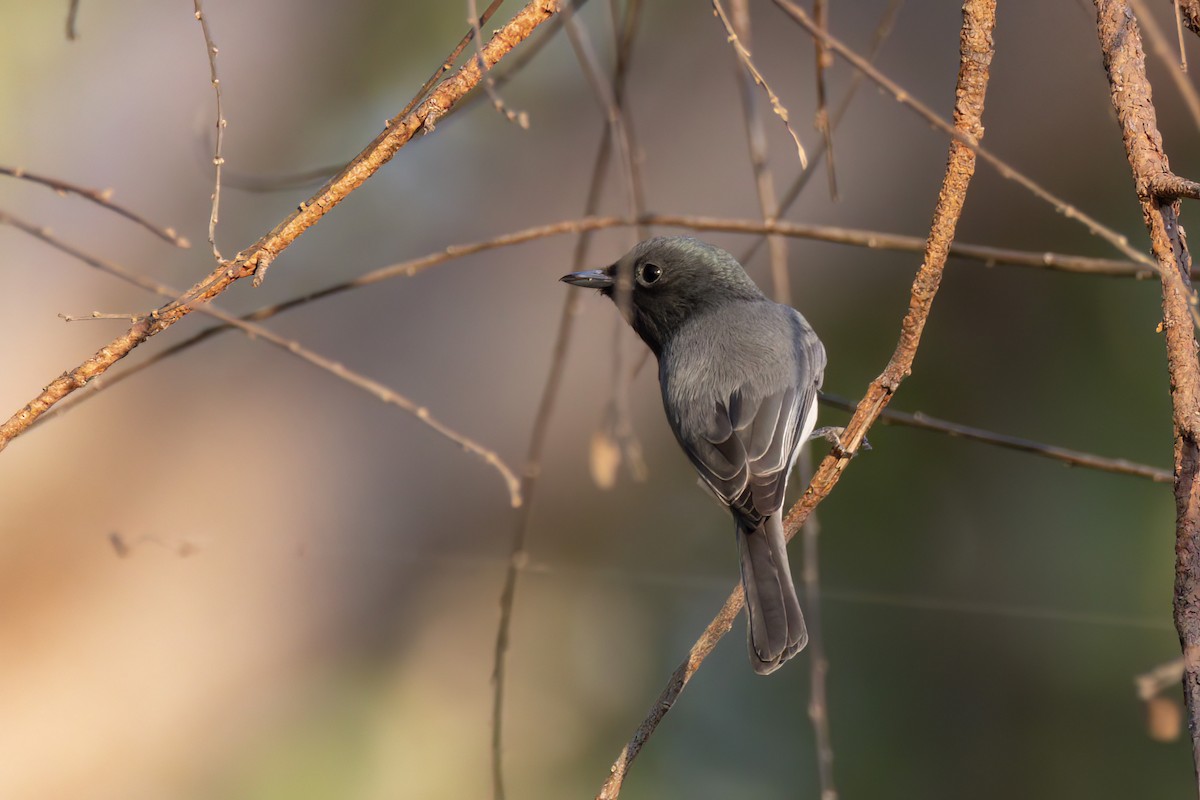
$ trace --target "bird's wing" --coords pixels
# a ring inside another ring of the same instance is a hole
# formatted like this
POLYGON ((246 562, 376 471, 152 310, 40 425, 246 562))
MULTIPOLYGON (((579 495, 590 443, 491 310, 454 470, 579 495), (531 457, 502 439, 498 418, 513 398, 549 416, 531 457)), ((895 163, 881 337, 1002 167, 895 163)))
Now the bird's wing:
POLYGON ((816 394, 822 370, 809 367, 824 367, 824 354, 822 349, 817 362, 817 351, 801 356, 812 361, 800 364, 799 374, 807 380, 766 393, 756 393, 740 388, 714 406, 705 427, 686 437, 685 450, 702 478, 725 503, 746 520, 754 522, 779 510, 783 504, 787 478, 799 447, 813 430, 816 416, 816 394))

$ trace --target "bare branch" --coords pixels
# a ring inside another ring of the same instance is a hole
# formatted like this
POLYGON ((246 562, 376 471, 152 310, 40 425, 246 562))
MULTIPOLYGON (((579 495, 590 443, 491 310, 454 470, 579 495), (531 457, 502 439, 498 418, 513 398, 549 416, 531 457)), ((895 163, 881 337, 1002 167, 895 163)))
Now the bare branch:
MULTIPOLYGON (((521 505, 520 484, 513 472, 496 453, 437 420, 428 409, 384 385, 349 369, 339 363, 313 352, 297 341, 281 336, 262 326, 227 313, 208 303, 196 310, 246 334, 252 339, 267 342, 298 358, 331 373, 342 380, 367 392, 383 402, 398 407, 414 416, 424 424, 495 469, 505 482, 513 508, 521 505)), ((86 253, 57 238, 44 228, 39 228, 4 212, 0 212, 0 223, 13 226, 87 265, 151 292, 167 298, 180 296, 179 290, 140 275, 118 264, 86 253)), ((134 319, 134 328, 157 322, 157 314, 134 319)), ((125 318, 129 315, 107 315, 97 312, 90 315, 92 319, 125 318)))
POLYGON ((207 19, 203 12, 201 0, 194 0, 194 16, 200 23, 205 41, 206 51, 210 67, 210 80, 215 92, 216 104, 216 134, 212 163, 214 167, 214 185, 208 231, 208 238, 215 260, 221 265, 224 261, 217 246, 215 238, 219 215, 221 187, 221 175, 224 159, 222 154, 224 137, 227 122, 223 114, 221 88, 217 70, 217 58, 218 50, 212 38, 207 19))
MULTIPOLYGON (((184 296, 158 310, 153 323, 140 322, 102 348, 78 367, 52 382, 36 397, 0 426, 0 450, 57 402, 106 371, 141 342, 166 329, 193 311, 197 305, 208 301, 225 291, 235 281, 253 274, 260 259, 265 256, 273 260, 305 231, 370 177, 429 122, 457 103, 479 82, 481 75, 477 62, 472 59, 452 77, 442 82, 416 110, 381 133, 355 160, 265 236, 227 265, 221 265, 184 296)), ((490 65, 502 58, 557 11, 557 0, 533 0, 494 36, 485 49, 486 62, 490 65)))
MULTIPOLYGON (((467 0, 469 16, 467 22, 471 27, 480 65, 483 72, 483 86, 495 109, 510 122, 516 124, 523 129, 529 129, 529 117, 525 111, 518 112, 508 108, 500 96, 484 59, 481 28, 483 21, 478 14, 476 0, 467 0)), ((494 2, 488 10, 492 11, 500 2, 494 2)))
MULTIPOLYGON (((992 34, 995 18, 995 0, 966 0, 963 7, 963 26, 960 41, 960 65, 955 96, 955 136, 952 142, 945 177, 936 207, 925 258, 914 279, 909 308, 902 323, 899 341, 886 368, 871 384, 842 435, 843 447, 823 460, 807 490, 785 518, 786 536, 793 537, 810 512, 832 491, 867 432, 910 371, 924 326, 938 290, 955 230, 975 164, 975 152, 960 139, 965 138, 976 143, 983 133, 981 118, 993 49, 992 34)), ((676 669, 662 693, 612 767, 597 799, 605 800, 617 797, 629 766, 717 641, 729 630, 744 601, 740 584, 694 645, 688 658, 676 669)))
MULTIPOLYGON (((828 111, 826 75, 826 70, 833 66, 833 57, 827 50, 822 40, 818 39, 815 42, 815 69, 816 89, 818 106, 815 123, 817 129, 821 134, 827 155, 826 162, 830 197, 835 202, 838 197, 831 123, 828 111)), ((828 0, 814 0, 813 12, 814 20, 818 28, 823 31, 827 31, 828 0)))
POLYGON ((1113 105, 1116 110, 1134 180, 1162 282, 1162 324, 1166 343, 1174 426, 1174 482, 1176 506, 1176 565, 1174 613, 1185 665, 1184 692, 1193 747, 1193 763, 1200 784, 1200 479, 1200 369, 1194 325, 1189 323, 1189 313, 1195 318, 1195 295, 1189 280, 1190 257, 1179 220, 1180 201, 1145 192, 1171 173, 1159 131, 1138 28, 1131 10, 1123 0, 1096 0, 1098 35, 1110 86, 1113 105))
MULTIPOLYGON (((884 410, 879 417, 884 424, 893 424, 946 434, 952 437, 976 441, 1022 452, 1030 453, 1061 462, 1067 465, 1144 478, 1157 483, 1173 483, 1172 473, 1167 470, 1123 459, 1106 458, 1093 454, 993 432, 931 417, 922 413, 907 413, 889 408, 884 410)), ((823 404, 852 412, 857 406, 847 399, 836 395, 824 394, 819 399, 823 404)))
MULTIPOLYGON (((753 75, 741 60, 737 58, 738 85, 748 142, 750 159, 755 181, 760 211, 764 222, 769 223, 778 218, 779 212, 772 173, 768 165, 768 151, 766 133, 758 112, 757 103, 758 96, 753 75)), ((787 245, 785 237, 774 235, 768 237, 773 291, 773 300, 790 305, 791 292, 787 260, 787 245)), ((738 39, 748 47, 751 42, 751 21, 748 0, 731 0, 732 24, 738 39)))
MULTIPOLYGON (((610 470, 593 469, 593 479, 604 488, 610 488, 616 477, 616 465, 626 464, 635 480, 644 480, 647 473, 641 447, 633 426, 629 399, 633 374, 624 368, 626 327, 620 316, 627 315, 631 301, 632 275, 618 274, 614 299, 624 313, 613 319, 613 344, 611 349, 613 376, 610 396, 594 441, 608 445, 617 458, 609 461, 614 468, 610 470)), ((609 82, 584 27, 580 25, 573 11, 564 10, 562 17, 567 35, 596 98, 604 110, 611 134, 607 139, 615 145, 628 212, 635 217, 639 216, 644 204, 641 177, 636 163, 632 141, 618 97, 617 87, 609 82)), ((638 237, 646 235, 639 224, 638 237)), ((593 459, 593 468, 599 463, 593 459)))
POLYGON ((837 39, 819 29, 805 11, 790 0, 774 0, 775 4, 788 14, 812 36, 824 42, 827 46, 878 85, 890 93, 898 102, 912 110, 928 122, 972 150, 978 157, 991 165, 1005 178, 1014 181, 1043 201, 1049 203, 1061 214, 1086 226, 1091 233, 1107 241, 1129 259, 1155 268, 1154 261, 1129 244, 1127 237, 1107 227, 1094 218, 1058 197, 1016 169, 952 125, 922 102, 916 99, 866 60, 837 39))
MULTIPOLYGON (((253 192, 272 192, 302 187, 323 181, 340 170, 345 161, 296 172, 272 174, 259 174, 232 172, 225 176, 225 183, 243 190, 253 192)), ((502 88, 517 72, 534 58, 561 26, 561 17, 555 17, 543 29, 545 35, 536 37, 521 49, 520 53, 504 62, 510 69, 489 69, 489 74, 496 89, 502 88)), ((408 115, 427 94, 430 90, 453 66, 465 48, 475 39, 475 29, 472 25, 455 48, 424 83, 396 118, 402 118, 408 115)), ((473 93, 462 102, 447 110, 442 119, 452 116, 474 105, 481 95, 473 93)), ((480 16, 479 25, 485 25, 504 0, 493 0, 480 16)), ((570 5, 577 8, 587 0, 571 0, 570 5)))
POLYGON ((762 87, 768 98, 774 112, 783 122, 786 129, 796 145, 799 159, 802 167, 807 167, 807 157, 804 149, 789 120, 789 113, 752 61, 750 52, 739 40, 719 0, 712 0, 715 15, 719 18, 727 32, 727 40, 733 47, 735 51, 753 77, 756 84, 762 87))
MULTIPOLYGON (((567 291, 561 312, 550 365, 543 388, 530 438, 520 489, 525 502, 516 519, 500 604, 500 615, 493 657, 492 768, 494 800, 504 800, 503 756, 503 713, 507 657, 518 576, 527 559, 526 544, 531 521, 533 501, 538 483, 548 430, 560 389, 568 350, 582 293, 567 291)), ((642 8, 641 0, 629 0, 622 24, 613 26, 617 38, 616 61, 611 89, 613 107, 607 110, 607 123, 596 154, 585 209, 585 214, 592 214, 599 206, 613 150, 612 143, 619 130, 610 120, 621 118, 629 60, 642 8)), ((625 178, 630 181, 630 200, 640 209, 641 183, 633 159, 625 167, 625 178)), ((581 231, 574 250, 573 269, 578 270, 585 264, 592 231, 581 231)), ((612 1, 615 16, 617 0, 612 1)))
MULTIPOLYGON (((826 154, 827 143, 823 138, 814 150, 808 166, 802 169, 780 200, 778 216, 781 216, 789 210, 810 179, 816 166, 820 163, 826 154)), ((902 0, 889 0, 889 4, 874 32, 867 58, 872 63, 883 44, 892 32, 897 15, 902 4, 902 0)), ((854 71, 850 84, 831 120, 831 127, 834 131, 839 126, 864 79, 862 72, 854 71)), ((740 263, 745 264, 757 253, 764 240, 758 238, 738 259, 740 263)))
POLYGON ((169 243, 181 248, 190 248, 190 242, 173 228, 164 228, 154 224, 135 212, 113 201, 111 189, 96 190, 44 175, 30 172, 20 167, 0 166, 0 174, 43 185, 60 194, 74 194, 96 204, 137 224, 169 243))

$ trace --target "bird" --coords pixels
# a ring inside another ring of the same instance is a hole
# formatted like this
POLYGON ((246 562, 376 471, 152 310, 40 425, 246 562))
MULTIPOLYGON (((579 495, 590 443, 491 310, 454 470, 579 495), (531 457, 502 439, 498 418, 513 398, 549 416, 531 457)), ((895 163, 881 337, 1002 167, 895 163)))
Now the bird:
POLYGON ((805 647, 809 638, 789 567, 782 517, 786 484, 802 445, 816 434, 817 400, 827 361, 824 346, 802 313, 766 297, 731 254, 711 244, 687 236, 658 236, 641 242, 607 268, 571 273, 559 279, 576 287, 593 288, 614 301, 629 324, 657 358, 663 405, 670 428, 703 483, 733 514, 748 621, 748 647, 750 663, 757 674, 770 674, 805 647))

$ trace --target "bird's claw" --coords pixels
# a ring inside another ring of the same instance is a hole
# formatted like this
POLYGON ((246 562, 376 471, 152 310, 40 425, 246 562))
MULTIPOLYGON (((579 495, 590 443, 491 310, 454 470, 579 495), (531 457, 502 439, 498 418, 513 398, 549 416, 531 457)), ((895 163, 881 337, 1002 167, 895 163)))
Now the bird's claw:
POLYGON ((841 440, 841 436, 845 431, 845 427, 827 426, 813 431, 809 437, 809 441, 817 439, 824 439, 830 443, 832 453, 839 459, 851 459, 860 451, 871 451, 872 447, 867 439, 863 438, 857 450, 851 451, 845 448, 841 440))

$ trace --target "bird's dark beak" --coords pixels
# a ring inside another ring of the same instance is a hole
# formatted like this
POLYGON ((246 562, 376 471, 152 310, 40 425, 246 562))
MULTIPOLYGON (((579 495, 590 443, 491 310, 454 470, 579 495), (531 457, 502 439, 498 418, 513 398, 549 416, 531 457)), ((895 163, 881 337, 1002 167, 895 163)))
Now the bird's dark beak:
POLYGON ((563 276, 560 281, 584 288, 592 288, 601 290, 612 289, 615 280, 609 270, 603 269, 597 269, 573 273, 563 276))

